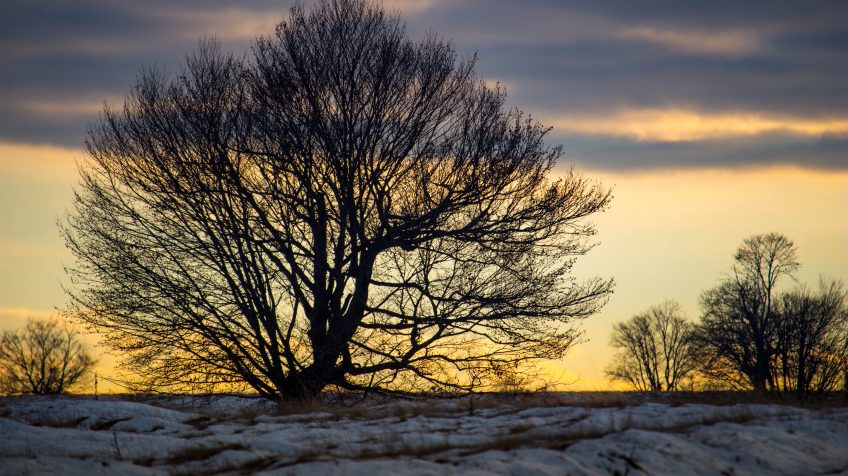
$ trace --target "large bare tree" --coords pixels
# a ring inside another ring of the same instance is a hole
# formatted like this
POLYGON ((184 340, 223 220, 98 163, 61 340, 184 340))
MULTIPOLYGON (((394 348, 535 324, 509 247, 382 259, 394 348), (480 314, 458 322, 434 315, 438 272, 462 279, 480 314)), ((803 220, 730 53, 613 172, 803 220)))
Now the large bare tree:
POLYGON ((626 383, 639 391, 677 391, 685 381, 691 377, 696 367, 697 360, 693 351, 694 325, 685 319, 680 305, 674 301, 665 301, 625 321, 615 324, 611 338, 611 345, 619 350, 613 357, 613 361, 606 370, 607 377, 626 383))
POLYGON ((548 129, 518 111, 504 108, 505 91, 487 86, 474 72, 474 59, 461 60, 450 44, 432 35, 417 43, 407 38, 398 16, 368 2, 342 0, 319 3, 311 12, 295 6, 273 36, 258 39, 248 59, 223 53, 213 41, 204 41, 177 75, 146 69, 121 109, 108 109, 91 131, 74 208, 63 227, 67 244, 76 257, 72 295, 80 316, 127 357, 125 364, 158 385, 246 384, 269 399, 311 397, 326 387, 465 390, 484 384, 492 371, 530 359, 561 357, 580 335, 572 322, 595 313, 613 287, 610 280, 575 281, 569 274, 575 259, 591 248, 587 240, 595 231, 585 219, 608 206, 610 192, 570 171, 553 182, 548 177, 562 150, 543 143, 548 129))

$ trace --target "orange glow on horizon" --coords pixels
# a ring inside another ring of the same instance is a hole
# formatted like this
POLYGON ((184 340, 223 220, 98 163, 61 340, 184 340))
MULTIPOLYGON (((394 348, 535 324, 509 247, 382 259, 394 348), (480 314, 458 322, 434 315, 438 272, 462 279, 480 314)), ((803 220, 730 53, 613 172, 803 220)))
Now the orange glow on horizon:
POLYGON ((730 137, 749 136, 770 133, 784 133, 805 136, 819 136, 829 134, 848 135, 848 118, 829 118, 825 119, 769 116, 753 113, 707 113, 683 109, 625 109, 605 116, 571 117, 549 117, 542 119, 543 123, 553 126, 556 132, 631 137, 641 141, 683 142, 730 137))
MULTIPOLYGON (((619 390, 625 387, 607 381, 603 373, 612 352, 607 343, 612 325, 665 299, 678 299, 691 320, 698 319, 698 293, 716 284, 730 266, 733 252, 744 237, 773 230, 784 234, 797 243, 802 267, 797 280, 813 286, 821 273, 848 282, 848 222, 839 219, 848 201, 848 171, 824 171, 788 166, 726 169, 649 170, 618 172, 580 167, 576 171, 613 189, 614 199, 609 210, 590 219, 597 224, 599 246, 578 259, 574 270, 576 278, 613 277, 618 283, 614 294, 602 312, 581 322, 587 341, 574 347, 562 362, 545 363, 545 378, 559 390, 619 390)), ((6 218, 13 217, 0 232, 0 330, 21 327, 28 316, 43 318, 55 315, 54 307, 61 308, 67 299, 58 284, 64 279, 61 264, 70 259, 55 227, 55 220, 71 202, 70 190, 77 180, 76 165, 86 154, 80 149, 0 143, 0 180, 9 185, 6 218), (38 201, 53 192, 51 200, 38 201)), ((86 341, 100 360, 98 374, 114 377, 116 357, 106 355, 95 336, 86 336, 86 341)), ((110 388, 101 380, 101 393, 110 388)))

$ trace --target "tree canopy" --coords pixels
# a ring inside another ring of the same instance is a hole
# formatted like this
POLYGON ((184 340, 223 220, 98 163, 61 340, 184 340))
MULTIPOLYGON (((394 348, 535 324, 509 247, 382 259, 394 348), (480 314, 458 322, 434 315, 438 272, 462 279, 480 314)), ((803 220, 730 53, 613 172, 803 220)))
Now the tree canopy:
POLYGON ((611 192, 569 170, 558 181, 548 178, 563 150, 544 144, 548 129, 518 110, 506 109, 504 90, 486 85, 474 72, 475 58, 460 59, 451 44, 433 35, 417 42, 408 38, 398 16, 366 1, 323 1, 310 11, 295 6, 273 36, 259 38, 246 59, 224 52, 214 41, 204 40, 177 75, 146 68, 121 108, 109 108, 91 129, 74 206, 63 226, 66 243, 77 259, 72 267, 74 312, 108 338, 106 343, 128 356, 124 364, 158 386, 245 385, 272 399, 312 396, 326 387, 465 390, 484 385, 494 370, 529 359, 561 357, 580 335, 572 323, 597 311, 612 288, 612 280, 577 281, 569 274, 576 258, 590 249, 594 228, 585 218, 608 207, 611 192))

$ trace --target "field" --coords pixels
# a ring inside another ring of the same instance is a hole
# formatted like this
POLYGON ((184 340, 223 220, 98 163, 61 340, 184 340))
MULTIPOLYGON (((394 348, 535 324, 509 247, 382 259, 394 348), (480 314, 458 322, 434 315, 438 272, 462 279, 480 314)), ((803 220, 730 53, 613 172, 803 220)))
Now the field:
POLYGON ((197 397, 28 397, 0 399, 0 474, 71 474, 91 476, 101 474, 361 474, 372 476, 402 473, 426 475, 459 474, 726 474, 836 474, 848 472, 848 402, 843 400, 810 406, 761 403, 739 398, 669 397, 622 393, 557 393, 529 395, 480 395, 451 398, 328 397, 326 401, 280 408, 262 400, 233 396, 197 397))

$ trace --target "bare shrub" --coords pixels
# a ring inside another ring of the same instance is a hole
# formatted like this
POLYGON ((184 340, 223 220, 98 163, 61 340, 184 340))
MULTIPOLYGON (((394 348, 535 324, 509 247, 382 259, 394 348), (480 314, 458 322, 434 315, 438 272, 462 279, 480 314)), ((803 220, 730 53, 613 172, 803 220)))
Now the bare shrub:
POLYGON ((780 306, 781 324, 779 334, 776 361, 781 387, 785 392, 794 392, 801 398, 812 393, 821 393, 837 390, 844 382, 844 377, 848 369, 848 294, 841 282, 821 280, 818 292, 810 291, 803 286, 781 295, 780 306))
POLYGON ((610 378, 624 382, 641 391, 673 391, 680 390, 683 383, 695 370, 696 362, 693 352, 694 325, 684 318, 679 304, 673 301, 666 301, 628 320, 615 325, 610 344, 620 350, 614 357, 613 363, 607 368, 606 373, 610 378))
POLYGON ((75 386, 93 367, 95 362, 78 339, 75 331, 59 324, 57 320, 46 321, 30 319, 22 331, 8 331, 0 335, 0 393, 15 395, 20 394, 35 394, 39 395, 64 393, 75 386))

